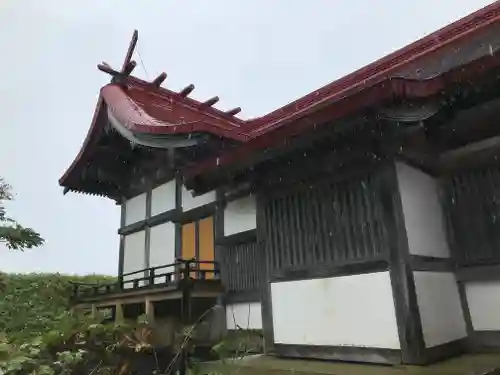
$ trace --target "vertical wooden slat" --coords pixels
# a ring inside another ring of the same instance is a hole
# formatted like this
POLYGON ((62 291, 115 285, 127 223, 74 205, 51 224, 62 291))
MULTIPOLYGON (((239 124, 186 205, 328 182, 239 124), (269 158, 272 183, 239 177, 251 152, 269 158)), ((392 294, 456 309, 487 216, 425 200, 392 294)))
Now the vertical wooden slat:
POLYGON ((499 169, 497 165, 491 167, 461 172, 443 182, 444 196, 447 200, 445 204, 449 235, 454 245, 453 249, 458 261, 465 265, 477 264, 487 262, 500 262, 500 209, 498 193, 500 188, 499 169))
POLYGON ((284 226, 281 235, 286 243, 285 247, 288 257, 287 266, 293 266, 295 263, 295 254, 293 244, 293 239, 291 235, 290 237, 292 223, 291 222, 291 216, 294 209, 290 209, 293 204, 291 197, 291 195, 287 195, 284 199, 285 203, 279 207, 279 211, 283 221, 284 226))
POLYGON ((321 229, 324 224, 321 219, 321 215, 320 214, 321 210, 319 200, 316 193, 315 189, 311 188, 309 190, 310 207, 311 223, 312 226, 311 231, 311 244, 314 249, 314 258, 310 260, 309 264, 312 265, 317 261, 322 263, 325 261, 326 249, 322 246, 321 233, 321 229))
POLYGON ((226 246, 224 250, 222 272, 225 276, 223 281, 227 290, 231 292, 251 292, 258 291, 260 286, 260 258, 256 241, 236 245, 226 246))
POLYGON ((363 190, 361 196, 361 203, 363 207, 365 220, 365 231, 367 238, 367 242, 368 248, 364 254, 379 254, 378 241, 376 234, 374 222, 375 218, 373 210, 373 206, 370 201, 370 196, 372 184, 371 178, 368 177, 363 186, 363 190))
POLYGON ((313 191, 317 201, 316 205, 317 207, 317 221, 319 226, 317 230, 318 246, 325 262, 331 262, 334 258, 335 249, 331 247, 329 233, 331 230, 332 234, 339 228, 335 224, 333 215, 334 211, 333 205, 335 204, 332 194, 327 194, 328 190, 326 189, 319 189, 315 188, 313 191))
POLYGON ((350 185, 347 190, 348 194, 348 200, 349 208, 348 212, 350 213, 349 227, 353 240, 353 246, 352 250, 347 259, 357 259, 361 257, 362 250, 361 249, 364 245, 364 239, 361 234, 361 230, 362 221, 359 215, 359 206, 355 196, 359 193, 359 181, 353 181, 350 185))
POLYGON ((293 200, 295 208, 294 209, 294 215, 292 215, 292 227, 291 229, 296 231, 296 235, 292 237, 295 239, 295 240, 293 245, 295 249, 296 257, 296 266, 306 265, 306 251, 303 239, 304 235, 304 229, 301 218, 304 214, 301 203, 304 198, 304 192, 299 192, 301 193, 295 195, 293 200))
POLYGON ((265 220, 261 227, 265 227, 266 237, 267 235, 266 242, 267 251, 265 252, 268 256, 268 265, 271 271, 274 269, 276 264, 278 264, 277 258, 280 252, 277 250, 273 251, 272 248, 277 245, 279 246, 279 242, 276 236, 276 232, 273 230, 271 230, 271 226, 274 219, 273 202, 269 202, 263 207, 264 211, 264 218, 265 220))
POLYGON ((385 250, 387 246, 387 237, 381 209, 380 196, 377 191, 378 187, 373 177, 378 171, 372 171, 362 176, 358 176, 348 181, 320 183, 309 186, 299 186, 297 190, 288 192, 284 195, 270 197, 265 207, 264 223, 266 231, 267 254, 271 270, 276 271, 288 268, 298 268, 308 265, 320 265, 362 259, 369 259, 385 250))
POLYGON ((342 227, 345 235, 346 241, 346 247, 342 253, 341 260, 345 261, 349 259, 355 259, 351 254, 355 254, 354 245, 355 240, 352 231, 351 223, 352 207, 349 201, 349 192, 350 186, 344 183, 340 193, 341 197, 342 211, 342 227))
POLYGON ((329 184, 327 189, 318 189, 321 190, 327 190, 320 195, 324 201, 324 210, 323 212, 325 216, 323 219, 328 223, 324 230, 325 245, 329 249, 329 253, 326 259, 329 262, 340 261, 347 245, 345 241, 342 219, 342 212, 343 208, 341 203, 341 199, 338 188, 334 185, 329 184))
POLYGON ((358 229, 358 235, 362 241, 358 249, 359 253, 358 256, 363 259, 373 253, 371 246, 367 225, 367 220, 364 202, 364 186, 366 186, 366 183, 364 179, 361 179, 359 183, 358 189, 356 189, 355 200, 357 209, 358 229))

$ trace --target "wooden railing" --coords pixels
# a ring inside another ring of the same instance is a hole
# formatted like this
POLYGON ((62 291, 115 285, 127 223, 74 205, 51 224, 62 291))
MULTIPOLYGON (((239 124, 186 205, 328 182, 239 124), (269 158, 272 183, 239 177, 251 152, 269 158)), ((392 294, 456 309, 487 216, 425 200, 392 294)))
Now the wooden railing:
POLYGON ((220 280, 220 274, 217 262, 211 261, 185 260, 179 259, 174 263, 155 267, 151 267, 120 275, 116 283, 101 284, 79 283, 73 282, 73 298, 76 299, 104 295, 112 293, 131 291, 144 288, 148 288, 172 285, 183 280, 220 280), (209 268, 201 268, 204 266, 209 268))

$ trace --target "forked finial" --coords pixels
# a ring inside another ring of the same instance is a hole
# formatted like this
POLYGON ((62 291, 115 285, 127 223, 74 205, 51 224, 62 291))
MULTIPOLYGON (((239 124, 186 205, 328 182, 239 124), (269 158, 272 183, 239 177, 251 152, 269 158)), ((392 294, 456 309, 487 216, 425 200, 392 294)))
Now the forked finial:
POLYGON ((97 65, 98 69, 110 75, 114 78, 121 77, 125 77, 131 74, 131 73, 136 66, 136 62, 132 60, 132 58, 138 39, 138 30, 134 30, 131 40, 120 71, 114 70, 110 65, 105 62, 97 65))
POLYGON ((123 73, 131 61, 138 39, 138 31, 139 30, 135 29, 132 36, 124 61, 122 65, 121 72, 123 73))

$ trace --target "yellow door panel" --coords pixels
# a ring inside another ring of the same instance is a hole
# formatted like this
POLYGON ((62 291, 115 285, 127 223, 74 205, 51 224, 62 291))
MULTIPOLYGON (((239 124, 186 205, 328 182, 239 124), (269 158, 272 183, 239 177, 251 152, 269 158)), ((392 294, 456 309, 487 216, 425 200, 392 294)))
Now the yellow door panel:
MULTIPOLYGON (((182 239, 181 258, 184 260, 188 260, 196 257, 196 246, 195 223, 187 223, 182 226, 182 239)), ((195 272, 191 273, 191 277, 195 277, 195 272)))
MULTIPOLYGON (((199 261, 215 261, 214 231, 214 222, 213 217, 207 217, 199 221, 199 261)), ((199 269, 206 270, 213 270, 215 265, 211 264, 201 264, 199 269)), ((207 279, 214 277, 213 273, 207 273, 206 276, 207 279)))

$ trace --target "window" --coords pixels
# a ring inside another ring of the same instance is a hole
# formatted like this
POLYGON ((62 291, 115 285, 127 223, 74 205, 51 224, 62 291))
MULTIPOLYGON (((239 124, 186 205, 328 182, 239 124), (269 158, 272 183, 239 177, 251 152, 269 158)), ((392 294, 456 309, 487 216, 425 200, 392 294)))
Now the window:
MULTIPOLYGON (((199 261, 204 261, 213 262, 215 259, 214 232, 214 221, 212 216, 182 225, 182 238, 181 259, 189 259, 194 258, 199 261)), ((199 265, 199 269, 204 270, 214 270, 214 263, 209 263, 205 264, 203 263, 199 265)), ((214 277, 213 273, 206 273, 206 278, 209 279, 214 277)), ((198 273, 193 272, 192 277, 196 277, 198 273)))

